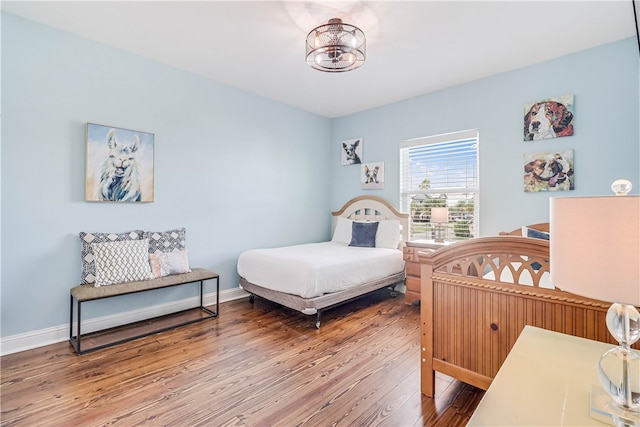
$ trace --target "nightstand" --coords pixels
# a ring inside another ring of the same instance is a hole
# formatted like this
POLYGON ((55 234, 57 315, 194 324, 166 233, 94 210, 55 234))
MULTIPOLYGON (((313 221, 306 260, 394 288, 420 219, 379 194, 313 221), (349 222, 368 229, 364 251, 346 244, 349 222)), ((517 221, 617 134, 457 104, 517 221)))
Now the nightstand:
POLYGON ((411 304, 415 301, 420 300, 420 291, 421 283, 420 270, 421 270, 417 252, 423 251, 436 250, 453 242, 437 242, 433 240, 413 240, 407 242, 403 249, 403 256, 405 263, 406 286, 405 299, 405 304, 411 304))

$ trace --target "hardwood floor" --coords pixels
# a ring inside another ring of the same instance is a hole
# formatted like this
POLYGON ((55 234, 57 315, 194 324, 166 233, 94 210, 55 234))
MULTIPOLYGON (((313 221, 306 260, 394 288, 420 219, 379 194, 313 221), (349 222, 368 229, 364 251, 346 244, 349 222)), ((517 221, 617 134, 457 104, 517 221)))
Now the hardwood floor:
POLYGON ((77 357, 68 341, 1 357, 1 426, 169 425, 174 426, 358 426, 373 425, 396 426, 464 426, 483 396, 483 391, 443 376, 437 376, 436 400, 421 396, 419 389, 419 307, 405 305, 402 296, 390 299, 386 289, 324 313, 320 330, 315 329, 315 316, 305 316, 257 297, 253 306, 245 299, 221 304, 221 317, 77 357))

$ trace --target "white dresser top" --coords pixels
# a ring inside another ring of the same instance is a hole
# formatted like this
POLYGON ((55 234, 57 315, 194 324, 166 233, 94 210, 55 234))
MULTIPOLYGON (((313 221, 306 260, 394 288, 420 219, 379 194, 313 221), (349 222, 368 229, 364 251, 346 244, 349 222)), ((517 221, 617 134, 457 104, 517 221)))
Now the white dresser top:
POLYGON ((613 345, 550 331, 530 326, 526 326, 508 356, 469 422, 467 426, 607 426, 590 417, 590 392, 592 384, 599 384, 597 366, 600 356, 613 345))

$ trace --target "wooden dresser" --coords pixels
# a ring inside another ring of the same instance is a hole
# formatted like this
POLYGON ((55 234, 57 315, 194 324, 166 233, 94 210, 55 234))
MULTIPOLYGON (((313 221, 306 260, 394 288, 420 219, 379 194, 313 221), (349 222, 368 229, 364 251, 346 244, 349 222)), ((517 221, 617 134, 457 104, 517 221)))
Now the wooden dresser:
POLYGON ((417 253, 420 251, 432 251, 440 248, 452 242, 437 242, 433 240, 414 240, 407 242, 403 249, 403 256, 405 263, 406 284, 405 301, 406 304, 411 304, 415 301, 420 301, 420 292, 421 282, 420 271, 421 269, 417 253))

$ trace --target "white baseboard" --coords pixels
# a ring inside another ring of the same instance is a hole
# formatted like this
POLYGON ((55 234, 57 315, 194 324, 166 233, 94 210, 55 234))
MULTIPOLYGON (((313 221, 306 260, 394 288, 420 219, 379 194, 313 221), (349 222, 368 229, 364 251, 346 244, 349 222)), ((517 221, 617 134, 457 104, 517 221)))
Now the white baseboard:
MULTIPOLYGON (((141 309, 95 318, 84 321, 82 329, 83 334, 164 315, 194 307, 199 306, 199 296, 141 309)), ((0 355, 6 355, 69 340, 69 324, 57 326, 1 338, 0 345, 0 355)), ((239 287, 220 291, 220 303, 247 297, 248 293, 239 287)), ((204 294, 204 306, 214 305, 216 301, 216 292, 204 294)), ((74 332, 76 327, 74 321, 74 332)))

